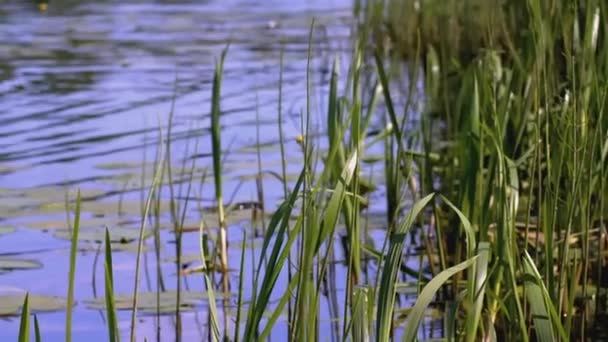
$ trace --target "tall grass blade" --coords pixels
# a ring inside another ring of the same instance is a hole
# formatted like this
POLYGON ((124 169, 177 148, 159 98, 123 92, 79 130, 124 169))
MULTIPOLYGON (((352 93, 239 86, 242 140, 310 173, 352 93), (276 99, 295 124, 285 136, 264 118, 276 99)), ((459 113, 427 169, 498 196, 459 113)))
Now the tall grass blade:
POLYGON ((108 328, 109 342, 118 342, 120 337, 119 334, 115 304, 114 297, 113 265, 112 257, 111 240, 109 231, 106 227, 105 234, 105 251, 104 274, 105 293, 106 311, 108 328))
POLYGON ((228 271, 227 248, 227 235, 224 214, 222 188, 222 184, 221 129, 220 119, 221 113, 220 105, 221 101, 221 88, 223 69, 223 65, 227 51, 227 47, 222 53, 220 59, 216 64, 216 69, 214 74, 211 104, 211 124, 214 178, 215 190, 215 198, 217 203, 217 207, 220 232, 219 243, 220 241, 220 255, 223 272, 228 271))
MULTIPOLYGON (((292 211, 296 200, 299 194, 300 188, 304 180, 305 170, 302 170, 292 192, 289 197, 277 210, 273 215, 268 225, 268 229, 262 247, 257 269, 261 269, 262 262, 267 259, 266 270, 261 284, 257 280, 261 273, 256 274, 256 283, 260 285, 259 294, 254 294, 256 300, 250 304, 244 335, 244 340, 248 341, 254 340, 264 313, 270 301, 270 297, 294 239, 294 232, 298 230, 294 227, 291 236, 285 245, 283 245, 288 228, 292 211), (274 244, 269 256, 267 255, 269 250, 270 244, 274 238, 274 244)), ((298 219, 296 226, 301 225, 301 219, 298 219)), ((292 279, 297 280, 297 276, 292 279)))
POLYGON ((71 334, 72 318, 74 302, 74 287, 76 266, 76 262, 79 232, 80 228, 80 220, 81 200, 80 189, 77 194, 76 203, 74 223, 72 230, 70 253, 68 285, 68 290, 67 301, 65 330, 66 338, 66 342, 71 342, 71 334))
MULTIPOLYGON (((148 216, 150 212, 155 195, 162 182, 163 174, 162 169, 165 162, 165 156, 160 148, 161 155, 158 159, 153 180, 146 200, 139 230, 136 260, 135 275, 131 316, 130 325, 130 342, 136 342, 136 329, 138 297, 141 268, 141 260, 144 242, 144 236, 146 229, 148 216)), ((159 146, 162 146, 162 131, 159 127, 159 146)))
POLYGON ((378 292, 378 309, 376 329, 376 341, 389 341, 395 300, 395 284, 397 280, 397 273, 400 267, 403 253, 403 247, 407 233, 420 213, 424 208, 432 199, 435 194, 430 194, 418 201, 412 208, 402 223, 394 233, 386 232, 391 235, 390 240, 389 252, 383 264, 381 277, 378 292))
POLYGON ((402 341, 409 342, 413 342, 417 340, 417 337, 419 326, 425 314, 425 311, 433 299, 437 291, 455 274, 468 268, 476 262, 478 255, 463 262, 449 268, 441 272, 430 281, 424 288, 418 297, 418 298, 408 317, 408 323, 405 329, 402 341))
POLYGON ((36 342, 40 342, 42 341, 41 332, 38 320, 37 315, 34 315, 34 324, 35 336, 35 340, 36 342))
POLYGON ((29 304, 29 293, 26 293, 23 304, 21 313, 19 333, 18 340, 20 342, 29 342, 30 334, 30 316, 29 318, 30 313, 29 304))
POLYGON ((566 332, 563 328, 556 309, 552 303, 546 288, 544 287, 543 282, 533 260, 527 251, 524 251, 523 265, 526 278, 524 282, 526 293, 532 313, 536 335, 539 341, 556 341, 553 326, 557 328, 561 340, 565 341, 569 339, 566 332))

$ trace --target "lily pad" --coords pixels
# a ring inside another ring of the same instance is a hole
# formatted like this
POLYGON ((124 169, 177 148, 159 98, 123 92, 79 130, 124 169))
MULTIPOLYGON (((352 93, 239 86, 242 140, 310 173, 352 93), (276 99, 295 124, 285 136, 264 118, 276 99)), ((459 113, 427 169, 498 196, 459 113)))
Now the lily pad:
MULTIPOLYGON (((61 310, 67 308, 67 301, 63 298, 51 296, 35 295, 29 294, 29 306, 31 311, 38 312, 45 312, 61 310)), ((25 297, 25 293, 15 293, 13 294, 6 294, 0 295, 0 316, 15 316, 19 314, 22 305, 25 297)))
MULTIPOLYGON (((177 298, 177 291, 168 291, 159 293, 153 292, 146 292, 138 293, 138 300, 137 309, 144 313, 155 314, 157 311, 161 314, 168 314, 175 313, 177 298)), ((196 306, 202 304, 207 298, 206 293, 194 291, 182 291, 180 294, 180 310, 191 310, 196 306)), ((133 295, 118 295, 114 297, 116 310, 131 310, 133 307, 133 295)), ((105 297, 99 297, 84 301, 90 309, 105 309, 105 297)))
POLYGON ((16 228, 11 226, 0 226, 0 236, 12 233, 16 231, 16 228))
MULTIPOLYGON (((201 257, 200 253, 188 253, 190 254, 185 254, 181 256, 181 260, 180 261, 182 266, 187 266, 194 263, 201 263, 201 257)), ((163 262, 172 263, 177 263, 177 257, 175 256, 170 256, 172 257, 167 257, 163 259, 163 262)))
POLYGON ((0 174, 7 174, 12 173, 24 168, 25 167, 21 167, 12 165, 4 164, 0 164, 0 174))
MULTIPOLYGON (((252 209, 235 209, 227 211, 225 217, 225 221, 227 225, 232 225, 246 221, 249 222, 252 220, 252 209)), ((202 210, 201 215, 203 220, 206 228, 217 228, 219 220, 219 218, 216 211, 212 211, 202 210)), ((192 222, 188 223, 185 223, 182 228, 184 232, 198 232, 200 222, 192 222)), ((271 213, 265 213, 266 217, 269 218, 271 217, 271 213)))
MULTIPOLYGON (((123 252, 138 253, 138 246, 137 241, 134 241, 130 243, 112 243, 112 251, 117 252, 123 252)), ((81 250, 86 251, 95 252, 99 251, 100 246, 103 254, 103 246, 97 245, 87 245, 83 247, 82 246, 81 250)), ((152 250, 151 246, 146 245, 142 245, 142 253, 146 253, 152 250)))
MULTIPOLYGON (((107 217, 80 218, 80 228, 82 229, 111 227, 134 223, 133 222, 135 221, 124 218, 115 216, 107 217)), ((68 224, 66 218, 61 219, 57 219, 28 222, 23 225, 33 229, 50 230, 56 230, 54 229, 64 230, 68 229, 68 224)), ((73 225, 73 222, 69 223, 73 225)))
MULTIPOLYGON (((96 215, 110 215, 119 213, 119 207, 118 202, 101 202, 98 201, 94 202, 87 202, 83 203, 82 208, 84 211, 92 213, 96 215)), ((137 217, 141 217, 142 205, 139 201, 127 201, 120 204, 120 213, 137 217)), ((161 202, 160 207, 161 212, 165 212, 169 210, 169 202, 161 202)))
MULTIPOLYGON (((98 169, 105 170, 110 170, 133 169, 140 169, 145 165, 141 162, 108 162, 106 163, 101 163, 94 166, 98 169)), ((154 165, 150 163, 144 166, 147 168, 154 167, 154 165)))
MULTIPOLYGON (((24 197, 45 203, 50 202, 65 202, 66 192, 68 200, 72 201, 76 199, 79 189, 68 189, 64 187, 58 187, 52 186, 50 187, 43 187, 27 189, 23 193, 24 197)), ((80 189, 81 198, 85 199, 91 197, 97 197, 105 194, 106 191, 99 189, 94 189, 80 189)))
POLYGON ((41 263, 37 261, 28 259, 0 258, 0 273, 5 273, 9 271, 18 270, 26 270, 37 269, 42 267, 41 263))
MULTIPOLYGON (((111 229, 110 230, 110 238, 112 243, 128 244, 139 239, 139 229, 133 228, 124 228, 116 227, 111 229)), ((80 241, 84 241, 102 243, 105 239, 105 229, 91 229, 89 230, 84 230, 79 232, 78 239, 80 241)), ((71 231, 67 230, 59 230, 54 233, 55 238, 70 240, 72 236, 71 231)), ((145 239, 153 235, 151 230, 147 229, 144 233, 144 239, 145 239)))

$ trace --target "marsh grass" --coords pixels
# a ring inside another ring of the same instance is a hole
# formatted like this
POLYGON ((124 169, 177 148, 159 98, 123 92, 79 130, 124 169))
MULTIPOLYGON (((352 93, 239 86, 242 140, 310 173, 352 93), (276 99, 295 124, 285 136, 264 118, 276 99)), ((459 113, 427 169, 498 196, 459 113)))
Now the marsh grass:
MULTIPOLYGON (((474 308, 464 305, 464 315, 446 337, 471 340, 495 336, 500 340, 563 340, 588 338, 597 317, 605 317, 605 284, 600 275, 605 269, 605 199, 607 120, 605 116, 608 26, 605 21, 606 5, 600 1, 582 1, 575 3, 548 0, 496 1, 423 1, 368 1, 358 13, 379 56, 395 61, 405 57, 410 65, 421 65, 425 84, 424 109, 421 113, 424 154, 422 194, 437 190, 454 202, 442 201, 437 208, 437 240, 433 249, 441 254, 441 268, 470 259, 471 246, 453 242, 471 236, 463 217, 469 221, 480 253, 482 244, 489 243, 488 278, 482 287, 467 285, 466 294, 475 289, 478 297, 474 308), (441 152, 442 159, 433 162, 427 156, 441 152), (460 212, 447 213, 446 204, 460 212)), ((460 303, 464 289, 458 280, 463 276, 469 285, 474 271, 454 277, 447 302, 460 303)), ((401 80, 400 75, 394 74, 393 82, 401 80)))

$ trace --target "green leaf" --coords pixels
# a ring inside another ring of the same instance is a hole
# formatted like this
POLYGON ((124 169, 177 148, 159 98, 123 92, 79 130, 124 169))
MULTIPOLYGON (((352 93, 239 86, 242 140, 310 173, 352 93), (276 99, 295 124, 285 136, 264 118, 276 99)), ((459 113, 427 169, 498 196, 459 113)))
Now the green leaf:
POLYGON ((104 271, 105 297, 107 316, 108 332, 110 341, 115 342, 119 340, 119 334, 116 310, 114 304, 114 292, 113 271, 112 250, 110 234, 108 229, 106 227, 105 234, 105 256, 104 271))
POLYGON ((65 331, 66 337, 66 342, 71 342, 72 310, 74 303, 74 288, 76 264, 76 256, 78 243, 78 239, 80 227, 80 206, 81 202, 80 193, 78 190, 76 201, 75 215, 71 241, 69 265, 68 286, 67 306, 66 315, 66 327, 65 331))
POLYGON ((379 295, 378 300, 378 318, 376 326, 376 341, 389 341, 395 297, 395 286, 397 278, 397 274, 401 264, 402 254, 405 236, 422 210, 432 199, 435 194, 431 194, 416 202, 403 222, 397 229, 397 231, 392 233, 388 256, 383 265, 380 283, 378 291, 379 295))
MULTIPOLYGON (((65 299, 57 297, 51 296, 36 295, 28 294, 29 311, 46 312, 55 311, 65 309, 67 303, 65 299)), ((24 302, 25 293, 16 293, 12 294, 0 295, 0 316, 17 316, 24 302)))
POLYGON ((18 338, 19 342, 29 342, 30 329, 29 328, 29 294, 26 294, 23 304, 20 323, 19 336, 18 338))
POLYGON ((402 340, 408 342, 413 342, 417 340, 418 329, 427 308, 433 299, 436 293, 453 275, 466 269, 475 263, 477 256, 476 256, 441 272, 436 276, 424 287, 417 300, 409 316, 408 323, 402 340))

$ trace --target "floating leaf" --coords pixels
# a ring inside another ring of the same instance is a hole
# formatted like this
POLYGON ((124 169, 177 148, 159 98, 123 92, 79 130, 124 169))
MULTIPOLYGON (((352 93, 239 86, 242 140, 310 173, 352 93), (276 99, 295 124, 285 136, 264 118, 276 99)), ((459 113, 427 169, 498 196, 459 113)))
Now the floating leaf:
MULTIPOLYGON (((68 200, 73 200, 76 196, 78 189, 68 189, 64 187, 52 186, 48 187, 42 187, 27 189, 23 191, 23 197, 38 201, 42 203, 55 202, 59 202, 63 203, 65 208, 66 192, 68 200)), ((100 189, 88 188, 90 189, 81 189, 80 192, 83 199, 96 197, 104 195, 107 191, 100 189)))
POLYGON ((0 226, 0 236, 12 233, 16 231, 16 228, 11 226, 0 226))
MULTIPOLYGON (((164 314, 168 314, 175 313, 177 300, 177 291, 168 291, 159 293, 153 292, 144 292, 138 294, 137 310, 146 313, 153 314, 157 312, 164 314)), ((196 306, 202 304, 207 298, 206 293, 193 291, 182 291, 180 294, 180 311, 187 309, 192 309, 196 306)), ((114 300, 116 310, 131 310, 133 303, 133 295, 115 295, 114 300)), ((90 309, 105 309, 105 297, 99 297, 84 301, 90 309)))
MULTIPOLYGON (((139 232, 137 229, 127 228, 115 227, 110 230, 111 238, 111 242, 114 243, 127 244, 136 240, 139 238, 139 232)), ((105 238, 105 229, 90 229, 79 232, 78 241, 85 241, 101 243, 105 238)), ((71 231, 67 230, 59 230, 53 234, 57 238, 71 240, 71 231)), ((148 230, 144 234, 144 239, 152 236, 152 232, 148 230)))
MULTIPOLYGON (((110 170, 133 169, 141 169, 144 164, 140 162, 109 162, 105 163, 102 163, 95 165, 95 168, 103 170, 110 170)), ((149 163, 144 167, 149 168, 154 167, 154 165, 149 163)))
MULTIPOLYGON (((226 225, 232 225, 237 224, 243 222, 248 222, 252 220, 252 209, 236 209, 227 211, 225 218, 226 225)), ((204 222, 206 228, 217 228, 219 220, 217 213, 214 211, 210 211, 204 210, 201 215, 204 222)), ((195 221, 196 222, 184 223, 182 230, 182 232, 198 232, 200 223, 201 222, 195 221)), ((270 219, 270 213, 265 213, 266 217, 270 219)))
MULTIPOLYGON (((136 242, 132 243, 113 243, 111 246, 111 250, 115 252, 123 252, 138 253, 138 246, 136 242)), ((93 252, 97 252, 99 249, 99 245, 87 245, 80 247, 80 251, 81 250, 93 252)), ((152 250, 151 246, 144 245, 141 253, 146 253, 152 250)), ((82 232, 79 233, 82 234, 82 232)))
MULTIPOLYGON (((67 306, 67 301, 63 298, 53 296, 35 295, 29 294, 29 303, 30 311, 36 312, 55 311, 65 309, 67 306)), ((0 295, 0 316, 14 316, 18 315, 23 304, 25 296, 25 292, 21 293, 7 294, 0 295)))
MULTIPOLYGON (((96 217, 85 219, 81 219, 80 224, 80 229, 102 228, 129 224, 134 223, 134 220, 113 216, 108 217, 104 216, 105 217, 96 217)), ((64 217, 63 219, 45 220, 24 223, 25 226, 33 229, 50 230, 64 230, 68 229, 68 222, 64 217)))
POLYGON ((25 167, 16 166, 14 165, 0 164, 0 174, 7 174, 15 172, 25 168, 25 167))
MULTIPOLYGON (((182 255, 180 261, 182 265, 183 266, 187 266, 193 263, 201 263, 201 257, 200 253, 193 253, 191 254, 186 254, 182 255)), ((177 263, 177 257, 173 256, 172 257, 168 257, 163 259, 163 262, 172 263, 177 263)))
POLYGON ((9 271, 18 270, 28 270, 41 268, 42 264, 39 262, 34 260, 24 259, 0 258, 0 273, 4 273, 9 271))

